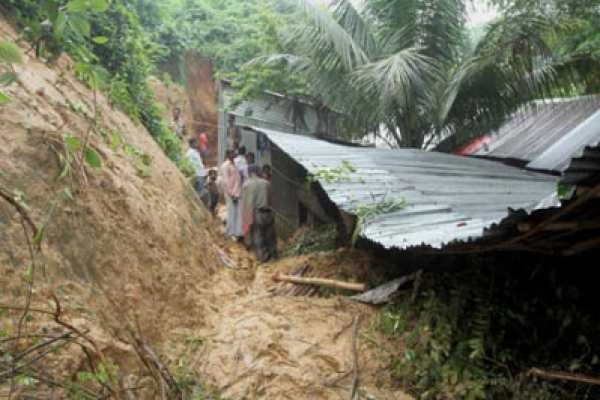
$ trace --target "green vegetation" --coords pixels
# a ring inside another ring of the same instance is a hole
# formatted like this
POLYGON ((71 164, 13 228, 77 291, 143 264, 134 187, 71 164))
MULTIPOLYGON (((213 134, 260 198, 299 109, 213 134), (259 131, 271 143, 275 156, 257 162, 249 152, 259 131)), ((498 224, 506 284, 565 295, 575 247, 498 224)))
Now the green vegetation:
MULTIPOLYGON (((566 31, 570 24, 541 7, 532 12, 525 8, 517 8, 489 26, 475 45, 471 43, 466 25, 466 2, 458 0, 428 1, 404 0, 374 0, 363 2, 359 9, 348 0, 338 1, 330 8, 320 7, 310 0, 293 0, 298 12, 302 15, 279 32, 284 53, 259 58, 263 65, 286 64, 289 70, 302 76, 308 84, 308 93, 319 103, 340 111, 354 122, 354 134, 362 135, 366 132, 375 132, 396 146, 423 148, 449 135, 456 134, 459 140, 484 134, 501 124, 508 115, 530 100, 554 96, 559 93, 578 92, 579 79, 572 74, 586 69, 593 74, 593 56, 598 49, 595 35, 569 46, 560 43, 572 41, 566 31), (564 41, 556 40, 559 35, 564 41)), ((598 18, 598 1, 586 10, 594 17, 588 17, 585 29, 593 30, 598 18)))
POLYGON ((353 178, 358 177, 359 181, 362 182, 362 178, 357 174, 357 170, 351 162, 343 159, 338 167, 326 167, 313 164, 315 171, 307 175, 306 180, 306 184, 309 188, 313 183, 320 182, 328 184, 342 182, 351 182, 353 178))
POLYGON ((165 125, 146 82, 151 73, 185 83, 184 64, 186 53, 193 51, 213 60, 219 77, 231 79, 240 92, 232 105, 268 89, 308 100, 318 108, 337 110, 343 116, 344 132, 354 137, 373 132, 398 147, 425 147, 453 134, 457 143, 485 133, 501 124, 508 115, 532 99, 599 92, 600 81, 596 72, 600 58, 598 0, 580 2, 525 0, 516 1, 490 0, 504 11, 499 19, 473 33, 466 23, 468 5, 462 0, 426 1, 404 0, 369 0, 357 7, 347 0, 334 2, 332 7, 316 6, 309 0, 290 0, 275 2, 268 0, 165 0, 43 0, 9 0, 8 7, 16 15, 37 52, 49 59, 66 49, 80 64, 98 66, 96 74, 114 104, 145 125, 173 160, 178 160, 180 144, 165 125))
POLYGON ((317 227, 313 229, 303 229, 299 230, 286 247, 283 252, 283 256, 288 257, 333 251, 337 248, 336 244, 337 230, 334 225, 324 225, 326 226, 317 227))
POLYGON ((357 217, 362 221, 367 221, 380 215, 400 211, 407 207, 407 203, 403 198, 402 200, 388 199, 385 196, 380 200, 373 199, 373 202, 368 204, 360 204, 355 207, 354 212, 357 217))
POLYGON ((266 90, 276 91, 293 97, 305 94, 305 83, 296 75, 290 74, 284 63, 274 63, 268 66, 248 64, 258 56, 280 52, 282 48, 278 39, 278 32, 287 26, 286 14, 273 9, 271 0, 169 0, 165 1, 144 2, 143 8, 139 5, 141 21, 157 49, 155 56, 158 68, 180 82, 185 82, 184 66, 185 54, 192 49, 202 56, 213 60, 218 77, 233 80, 233 86, 241 91, 234 100, 233 106, 243 99, 251 98, 266 90))
POLYGON ((64 49, 76 60, 75 71, 79 77, 91 87, 106 92, 113 104, 144 125, 172 160, 179 161, 181 150, 180 141, 167 127, 161 116, 160 110, 147 83, 149 77, 154 70, 152 55, 153 47, 141 25, 137 14, 131 8, 131 2, 127 0, 117 0, 110 2, 106 0, 45 0, 41 2, 29 0, 20 1, 10 0, 8 7, 15 15, 20 25, 24 30, 26 38, 30 40, 37 56, 46 58, 50 62, 56 59, 64 49))
MULTIPOLYGON (((0 88, 8 86, 13 83, 16 78, 16 76, 12 67, 13 64, 21 64, 23 61, 20 49, 12 42, 2 40, 4 41, 0 41, 0 88)), ((10 101, 10 97, 0 89, 0 105, 10 101)))
POLYGON ((379 314, 374 326, 378 330, 396 339, 399 345, 393 354, 394 374, 403 385, 424 398, 489 399, 557 399, 594 398, 593 388, 585 385, 566 385, 557 381, 538 381, 526 375, 529 368, 543 368, 589 374, 598 374, 598 326, 594 322, 594 310, 586 304, 584 276, 567 275, 563 269, 544 262, 533 271, 522 269, 522 260, 513 267, 507 258, 502 263, 496 258, 481 259, 470 255, 470 260, 460 259, 469 266, 453 271, 446 270, 423 276, 421 290, 413 304, 411 292, 405 293, 395 305, 384 308, 379 314))

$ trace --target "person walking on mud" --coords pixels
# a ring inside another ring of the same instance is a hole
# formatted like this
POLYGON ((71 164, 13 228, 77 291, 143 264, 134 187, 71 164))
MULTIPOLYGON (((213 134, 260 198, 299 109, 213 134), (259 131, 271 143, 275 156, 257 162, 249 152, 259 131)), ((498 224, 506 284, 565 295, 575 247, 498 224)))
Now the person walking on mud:
POLYGON ((220 193, 217 180, 218 178, 217 170, 215 168, 211 168, 208 172, 208 178, 206 183, 205 188, 208 193, 207 197, 208 203, 207 205, 214 218, 216 216, 216 212, 220 197, 220 193))
POLYGON ((243 228, 246 242, 255 252, 258 262, 264 262, 278 257, 277 248, 277 242, 274 217, 272 209, 269 206, 269 198, 270 184, 264 179, 260 177, 260 170, 258 166, 254 165, 249 165, 248 170, 249 179, 243 184, 242 191, 242 214, 243 228))
POLYGON ((207 173, 203 162, 202 157, 197 148, 197 143, 196 139, 190 139, 188 143, 189 143, 189 148, 186 155, 188 159, 194 168, 195 172, 194 188, 202 201, 205 201, 205 197, 206 193, 205 188, 205 184, 207 173))
POLYGON ((171 126, 173 131, 179 139, 183 139, 186 135, 186 131, 185 124, 181 115, 181 110, 178 106, 172 109, 172 119, 171 126))
POLYGON ((226 151, 226 160, 222 166, 221 170, 223 175, 225 186, 225 193, 227 213, 226 235, 231 238, 239 241, 243 239, 241 204, 240 198, 241 194, 241 177, 239 171, 234 162, 235 151, 231 149, 226 151))

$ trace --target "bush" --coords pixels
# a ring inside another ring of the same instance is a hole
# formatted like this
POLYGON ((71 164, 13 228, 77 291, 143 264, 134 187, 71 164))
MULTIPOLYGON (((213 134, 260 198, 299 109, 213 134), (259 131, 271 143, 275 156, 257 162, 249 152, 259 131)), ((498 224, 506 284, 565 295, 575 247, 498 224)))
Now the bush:
POLYGON ((49 34, 44 41, 46 48, 44 52, 47 59, 54 59, 57 54, 47 54, 46 50, 59 52, 65 49, 86 71, 95 71, 94 76, 99 79, 98 86, 107 93, 113 105, 127 113, 133 120, 141 122, 173 161, 179 162, 181 155, 181 142, 166 125, 161 116, 160 110, 148 83, 154 67, 151 58, 155 46, 148 39, 130 0, 116 0, 109 3, 105 0, 46 0, 41 7, 38 1, 30 0, 11 0, 8 5, 27 34, 28 39, 39 43, 41 38, 49 34), (45 27, 51 26, 51 32, 44 32, 45 27), (48 43, 54 44, 48 47, 48 43))
POLYGON ((584 385, 573 385, 558 381, 535 381, 525 373, 531 368, 537 368, 597 375, 600 371, 600 361, 597 351, 600 346, 600 321, 587 296, 594 292, 581 287, 586 280, 584 271, 566 271, 560 259, 547 261, 536 270, 527 268, 524 259, 502 262, 492 257, 484 261, 478 258, 463 261, 472 265, 457 271, 444 271, 424 276, 422 290, 413 305, 409 293, 397 303, 381 310, 375 323, 377 329, 396 338, 403 346, 394 357, 394 374, 401 383, 423 398, 482 399, 517 399, 592 398, 599 393, 584 385))

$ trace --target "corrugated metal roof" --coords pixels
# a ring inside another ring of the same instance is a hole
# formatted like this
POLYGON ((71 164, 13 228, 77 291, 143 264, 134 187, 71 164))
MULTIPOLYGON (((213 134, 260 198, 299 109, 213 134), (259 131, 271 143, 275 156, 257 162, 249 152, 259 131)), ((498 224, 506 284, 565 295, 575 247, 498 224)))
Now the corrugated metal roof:
POLYGON ((521 170, 490 161, 411 149, 391 150, 343 146, 305 136, 289 134, 256 128, 266 134, 273 143, 303 166, 309 172, 315 174, 325 169, 340 167, 344 161, 349 162, 357 171, 337 181, 321 183, 329 198, 343 210, 353 213, 358 205, 366 205, 383 200, 405 200, 408 206, 400 211, 381 215, 366 224, 361 236, 387 247, 407 248, 424 244, 437 248, 454 241, 481 237, 484 229, 506 216, 508 207, 531 210, 543 199, 552 194, 556 188, 556 178, 521 170))
POLYGON ((545 251, 555 254, 572 255, 600 248, 600 196, 600 145, 587 147, 581 151, 581 155, 571 160, 569 166, 565 169, 561 183, 573 185, 575 189, 571 198, 562 202, 561 206, 544 209, 539 209, 529 213, 524 210, 519 210, 512 212, 500 222, 486 229, 483 242, 486 246, 500 246, 504 243, 510 242, 514 245, 524 244, 529 250, 545 251))
MULTIPOLYGON (((600 110, 600 96, 586 96, 577 98, 556 100, 544 102, 537 102, 516 113, 492 136, 493 140, 476 151, 473 155, 529 161, 533 161, 560 142, 562 149, 555 148, 551 156, 545 156, 544 161, 539 163, 544 169, 553 170, 560 170, 565 168, 573 154, 568 152, 572 146, 565 145, 572 141, 578 144, 585 138, 589 138, 591 133, 574 135, 576 139, 566 139, 579 127, 600 110), (557 156, 558 152, 562 156, 557 156)), ((590 142, 581 144, 580 149, 590 142)), ((600 130, 597 130, 596 135, 600 135, 600 130)))
POLYGON ((572 158, 581 156, 586 146, 596 146, 600 141, 600 110, 598 110, 568 134, 560 139, 538 157, 529 163, 527 167, 535 169, 559 171, 564 171, 569 165, 572 158))

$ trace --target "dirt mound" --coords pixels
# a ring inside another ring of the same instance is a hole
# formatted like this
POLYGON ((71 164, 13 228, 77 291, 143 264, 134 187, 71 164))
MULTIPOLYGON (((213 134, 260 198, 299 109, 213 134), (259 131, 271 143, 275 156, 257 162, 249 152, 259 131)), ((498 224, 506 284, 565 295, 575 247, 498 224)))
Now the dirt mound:
MULTIPOLYGON (((23 234, 22 217, 14 206, 0 198, 0 304, 24 307, 27 301, 28 282, 34 280, 32 308, 52 311, 56 307, 51 295, 56 296, 62 306, 64 320, 86 332, 107 352, 115 353, 115 361, 131 366, 132 371, 139 367, 133 347, 126 340, 127 325, 139 325, 136 329, 147 342, 157 346, 169 336, 171 329, 201 323, 202 314, 194 296, 194 286, 206 280, 216 267, 216 255, 210 243, 215 241, 211 219, 206 211, 195 203, 193 191, 178 170, 166 157, 146 130, 112 107, 103 95, 96 96, 71 73, 72 62, 64 56, 53 68, 29 56, 23 66, 16 66, 17 82, 5 89, 12 99, 8 104, 0 106, 0 190, 6 197, 17 201, 44 235, 40 254, 32 261, 27 236, 23 234), (69 143, 85 143, 89 133, 89 146, 101 157, 102 168, 93 168, 78 161, 80 150, 69 150, 69 143), (97 128, 90 129, 94 117, 98 117, 97 128)), ((61 329, 47 316, 32 312, 26 319, 21 333, 61 329)), ((1 336, 11 337, 17 331, 21 310, 0 313, 1 336)), ((73 362, 62 371, 68 375, 75 372, 84 356, 80 349, 68 349, 73 362)), ((0 33, 3 38, 17 38, 16 32, 4 21, 0 20, 0 33)), ((150 388, 146 398, 152 398, 154 388, 150 388)))

